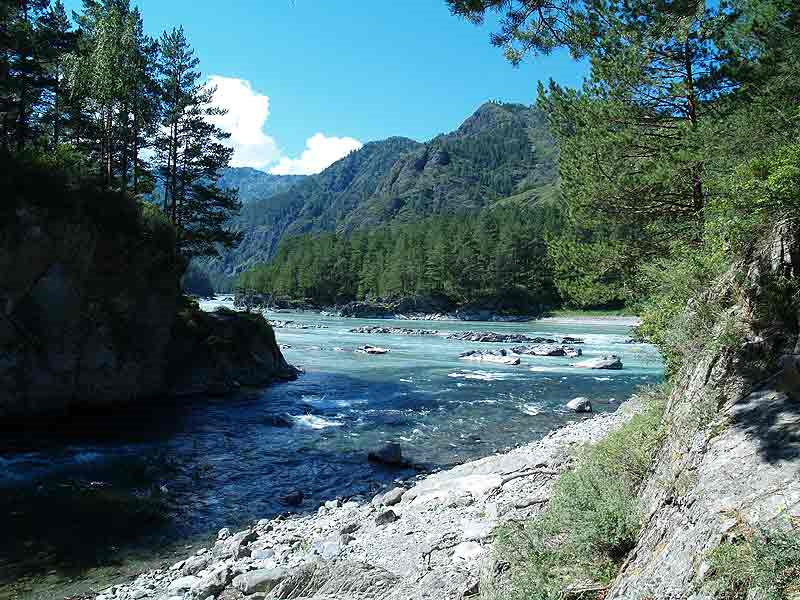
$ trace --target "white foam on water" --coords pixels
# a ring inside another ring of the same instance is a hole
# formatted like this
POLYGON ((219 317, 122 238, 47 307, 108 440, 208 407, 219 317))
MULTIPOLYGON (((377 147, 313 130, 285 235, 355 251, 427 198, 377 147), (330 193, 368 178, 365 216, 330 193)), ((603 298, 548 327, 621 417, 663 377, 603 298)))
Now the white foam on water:
POLYGON ((593 379, 597 381, 610 381, 613 379, 610 377, 594 377, 593 379))
POLYGON ((448 374, 449 377, 466 379, 470 380, 493 381, 510 379, 509 378, 513 375, 509 373, 481 371, 466 371, 462 370, 462 371, 455 372, 448 374))
POLYGON ((413 379, 401 378, 400 377, 399 381, 405 383, 413 383, 413 379))
POLYGON ((541 366, 533 366, 528 369, 534 372, 551 372, 562 371, 565 367, 541 366))
POLYGON ((522 412, 526 414, 531 416, 535 416, 539 414, 543 411, 542 407, 534 404, 526 404, 521 407, 522 412))
POLYGON ((314 415, 306 414, 308 415, 289 415, 299 426, 302 426, 317 430, 329 427, 338 427, 344 424, 340 422, 327 419, 314 415))

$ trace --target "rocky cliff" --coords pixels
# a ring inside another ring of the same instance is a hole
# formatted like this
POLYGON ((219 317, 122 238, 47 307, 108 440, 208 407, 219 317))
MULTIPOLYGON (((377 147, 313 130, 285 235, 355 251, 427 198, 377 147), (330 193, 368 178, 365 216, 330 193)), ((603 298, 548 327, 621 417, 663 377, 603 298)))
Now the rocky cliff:
MULTIPOLYGON (((710 580, 715 575, 710 558, 720 544, 746 543, 751 531, 784 531, 800 527, 800 338, 798 332, 800 305, 792 292, 800 275, 800 233, 795 225, 783 224, 746 260, 721 279, 702 301, 723 302, 728 306, 715 329, 720 345, 712 345, 685 366, 676 380, 665 414, 668 435, 641 496, 646 522, 637 545, 628 558, 608 597, 618 599, 714 598, 721 596, 710 580)), ((688 319, 698 318, 699 306, 690 307, 688 319)))
POLYGON ((57 415, 74 408, 103 407, 177 393, 230 390, 240 383, 261 384, 275 377, 290 377, 292 372, 281 355, 270 327, 263 321, 253 328, 252 317, 200 314, 196 307, 180 304, 179 279, 184 265, 175 252, 173 228, 153 208, 116 195, 71 191, 56 180, 49 186, 39 181, 29 194, 18 179, 4 181, 4 203, 0 233, 0 422, 35 415, 57 415))

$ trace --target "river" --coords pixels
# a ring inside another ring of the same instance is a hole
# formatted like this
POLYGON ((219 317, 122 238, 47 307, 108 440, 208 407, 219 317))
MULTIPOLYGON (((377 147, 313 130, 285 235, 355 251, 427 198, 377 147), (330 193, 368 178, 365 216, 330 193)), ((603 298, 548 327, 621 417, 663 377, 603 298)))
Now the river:
POLYGON ((281 313, 270 316, 321 327, 310 329, 281 328, 275 331, 288 361, 306 370, 297 381, 247 390, 227 398, 199 398, 177 403, 172 400, 107 416, 85 416, 44 432, 6 432, 0 456, 0 512, 6 522, 0 526, 6 540, 0 548, 0 597, 62 598, 162 562, 224 526, 235 527, 291 509, 280 498, 297 489, 304 494, 303 504, 290 510, 311 511, 335 496, 371 495, 382 486, 417 475, 413 470, 389 470, 366 462, 366 451, 387 441, 400 441, 406 454, 428 469, 437 469, 526 443, 579 416, 565 410, 564 403, 577 396, 588 396, 597 412, 611 411, 638 386, 659 383, 664 372, 660 358, 651 346, 627 343, 629 326, 615 322, 582 322, 479 323, 342 319, 310 314, 281 313), (498 349, 509 345, 460 342, 435 336, 368 335, 348 333, 351 328, 373 324, 455 332, 469 330, 525 333, 536 337, 581 336, 584 358, 613 353, 623 356, 623 371, 590 371, 573 367, 574 358, 523 357, 520 367, 461 361, 458 353, 471 349, 498 349), (352 352, 363 343, 388 348, 390 353, 376 356, 352 352))

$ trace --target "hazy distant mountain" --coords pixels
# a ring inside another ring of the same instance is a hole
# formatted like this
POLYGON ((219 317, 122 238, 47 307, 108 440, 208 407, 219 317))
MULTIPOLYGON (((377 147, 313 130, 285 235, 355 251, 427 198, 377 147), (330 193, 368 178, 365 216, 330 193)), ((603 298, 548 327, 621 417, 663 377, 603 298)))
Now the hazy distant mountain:
POLYGON ((240 200, 244 204, 271 196, 277 193, 288 190, 302 180, 306 176, 300 175, 272 175, 259 170, 247 167, 233 167, 225 170, 219 182, 221 186, 228 188, 238 187, 240 200))

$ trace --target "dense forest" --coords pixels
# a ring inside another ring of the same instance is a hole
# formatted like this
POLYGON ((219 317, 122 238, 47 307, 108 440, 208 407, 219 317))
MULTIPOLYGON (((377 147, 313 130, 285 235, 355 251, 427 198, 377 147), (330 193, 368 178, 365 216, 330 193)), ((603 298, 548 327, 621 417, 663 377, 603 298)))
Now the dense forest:
POLYGON ((238 285, 247 290, 268 290, 278 296, 309 299, 320 304, 342 303, 360 298, 398 298, 423 294, 448 297, 454 304, 480 303, 523 310, 527 307, 553 304, 557 295, 552 285, 552 277, 546 259, 546 234, 557 229, 561 216, 558 208, 546 203, 531 207, 496 208, 468 216, 430 218, 411 224, 356 231, 351 235, 331 233, 293 237, 281 244, 274 259, 270 263, 254 267, 242 274, 238 285))
POLYGON ((46 176, 59 175, 71 189, 84 189, 88 198, 96 191, 117 194, 106 197, 109 213, 115 213, 114 205, 134 203, 134 210, 152 219, 168 221, 176 232, 177 249, 184 258, 213 255, 237 242, 241 235, 228 228, 229 218, 239 210, 236 190, 222 187, 218 182, 233 152, 225 143, 229 135, 213 124, 213 118, 224 113, 212 104, 214 89, 202 83, 197 59, 182 28, 175 28, 154 39, 145 34, 141 13, 126 0, 84 0, 82 11, 69 16, 61 0, 0 1, 0 151, 9 186, 26 184, 28 202, 58 203, 35 190, 38 172, 46 176), (27 178, 25 182, 15 180, 24 172, 27 178))

